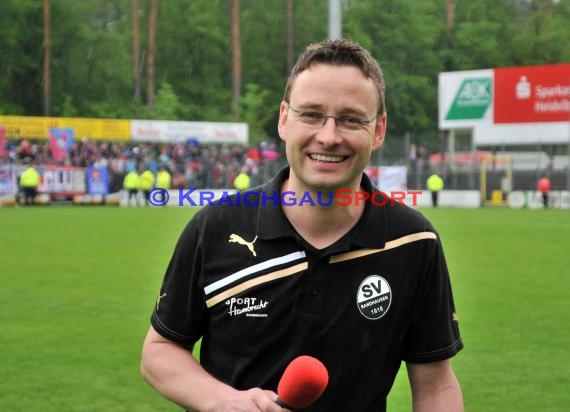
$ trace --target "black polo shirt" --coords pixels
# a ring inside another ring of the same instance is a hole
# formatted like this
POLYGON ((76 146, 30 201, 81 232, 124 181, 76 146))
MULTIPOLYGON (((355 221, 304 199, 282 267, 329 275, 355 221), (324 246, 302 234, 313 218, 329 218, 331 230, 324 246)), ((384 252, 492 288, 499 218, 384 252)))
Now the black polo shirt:
MULTIPOLYGON (((379 206, 367 202, 363 215, 353 229, 330 247, 318 251, 301 238, 286 218, 279 203, 279 189, 290 171, 287 167, 266 184, 251 191, 246 198, 227 198, 219 205, 207 206, 200 210, 183 230, 167 270, 151 321, 154 328, 164 337, 185 345, 192 344, 202 337, 201 363, 212 375, 238 389, 257 387, 275 390, 282 373, 289 362, 299 355, 311 355, 322 361, 329 371, 329 384, 323 395, 306 411, 383 411, 386 407, 386 399, 402 361, 417 363, 440 361, 454 356, 463 346, 459 334, 449 277, 440 240, 432 225, 418 212, 398 203, 379 206)), ((364 174, 361 185, 371 193, 376 190, 364 174)))

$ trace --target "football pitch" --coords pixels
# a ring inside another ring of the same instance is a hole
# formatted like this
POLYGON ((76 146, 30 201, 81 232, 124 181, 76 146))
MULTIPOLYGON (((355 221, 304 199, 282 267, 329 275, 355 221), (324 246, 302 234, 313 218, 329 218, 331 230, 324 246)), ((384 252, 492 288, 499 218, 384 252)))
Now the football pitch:
MULTIPOLYGON (((0 290, 0 411, 179 411, 178 407, 167 402, 142 379, 139 372, 140 351, 163 274, 179 234, 195 210, 190 208, 74 207, 0 208, 1 285, 0 290)), ((570 400, 570 212, 558 210, 520 210, 493 208, 471 210, 442 208, 422 210, 440 232, 450 269, 461 331, 465 347, 452 362, 461 383, 467 411, 567 411, 570 400)), ((388 401, 389 412, 411 411, 407 379, 403 366, 388 401)))

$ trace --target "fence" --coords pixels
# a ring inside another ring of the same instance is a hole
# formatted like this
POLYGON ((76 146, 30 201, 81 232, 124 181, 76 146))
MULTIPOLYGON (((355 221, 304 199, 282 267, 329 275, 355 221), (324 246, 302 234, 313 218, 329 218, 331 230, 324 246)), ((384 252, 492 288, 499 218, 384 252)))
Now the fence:
POLYGON ((543 176, 549 177, 552 183, 552 190, 570 190, 570 145, 535 145, 491 147, 480 147, 474 150, 470 141, 466 139, 455 147, 455 153, 448 150, 449 143, 442 136, 435 134, 423 134, 425 135, 387 136, 381 149, 373 155, 372 165, 406 165, 408 170, 407 178, 408 188, 414 190, 425 189, 425 182, 430 173, 437 173, 444 178, 446 189, 459 190, 480 190, 482 181, 482 165, 485 161, 485 174, 483 178, 487 188, 487 195, 493 190, 511 191, 522 190, 535 190, 537 182, 543 176), (508 166, 511 172, 510 181, 506 181, 508 166))

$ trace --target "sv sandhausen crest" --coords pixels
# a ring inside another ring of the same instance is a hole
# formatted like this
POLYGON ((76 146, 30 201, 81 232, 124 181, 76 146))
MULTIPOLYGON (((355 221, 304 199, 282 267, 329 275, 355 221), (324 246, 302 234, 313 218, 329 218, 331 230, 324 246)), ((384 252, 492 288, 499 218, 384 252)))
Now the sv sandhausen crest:
POLYGON ((388 311, 392 300, 392 292, 388 283, 383 277, 376 275, 372 275, 365 278, 360 285, 357 292, 357 305, 361 314, 368 319, 374 320, 382 318, 388 311))

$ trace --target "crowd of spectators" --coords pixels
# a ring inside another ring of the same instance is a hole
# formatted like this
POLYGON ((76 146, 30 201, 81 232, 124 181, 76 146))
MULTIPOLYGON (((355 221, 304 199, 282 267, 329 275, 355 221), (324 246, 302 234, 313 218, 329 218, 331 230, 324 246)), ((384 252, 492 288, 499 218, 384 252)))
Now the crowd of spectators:
POLYGON ((133 170, 139 172, 150 169, 155 174, 162 165, 172 174, 172 188, 231 188, 236 175, 244 171, 250 176, 252 186, 264 182, 285 164, 284 157, 276 143, 263 141, 255 145, 221 144, 215 145, 203 145, 194 140, 181 143, 126 142, 93 141, 84 139, 73 142, 64 160, 56 160, 52 155, 48 141, 34 141, 25 139, 8 141, 5 150, 4 164, 22 165, 26 159, 37 165, 55 165, 80 167, 97 166, 107 166, 110 179, 110 192, 121 191, 124 175, 133 170))

